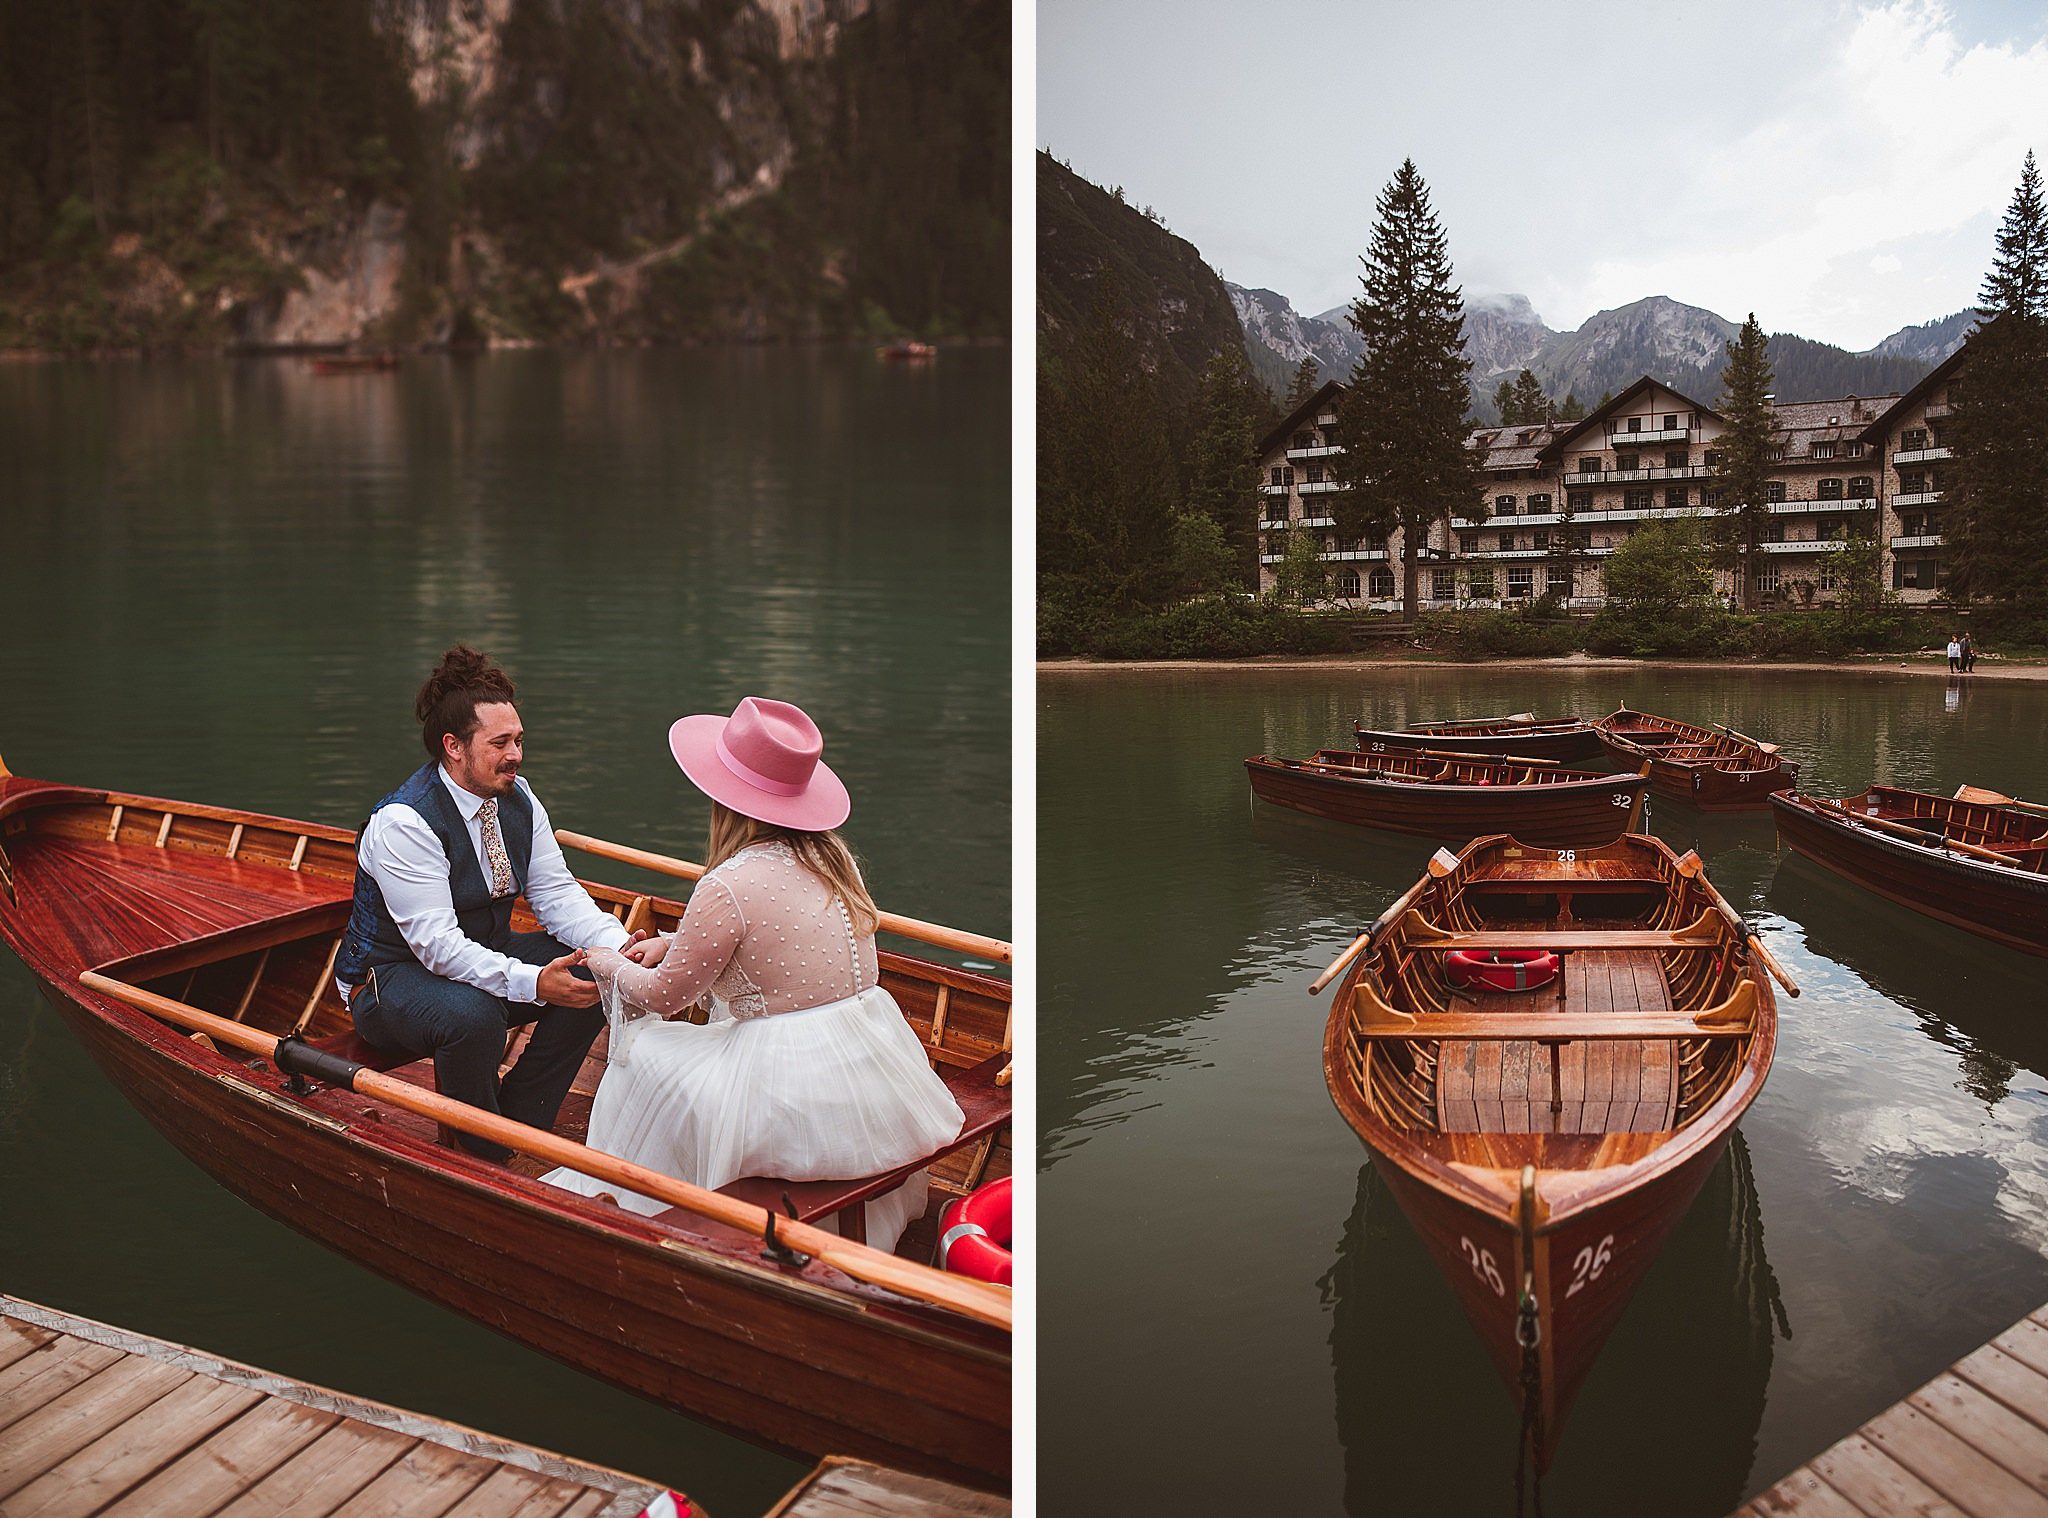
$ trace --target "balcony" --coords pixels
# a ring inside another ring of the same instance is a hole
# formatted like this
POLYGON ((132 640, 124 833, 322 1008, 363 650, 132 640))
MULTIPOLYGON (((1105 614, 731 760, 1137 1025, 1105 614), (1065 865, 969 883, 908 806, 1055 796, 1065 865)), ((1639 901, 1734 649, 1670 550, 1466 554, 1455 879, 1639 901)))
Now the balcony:
POLYGON ((1538 560, 1552 557, 1552 551, 1547 549, 1525 549, 1505 550, 1495 549, 1493 550, 1478 550, 1467 553, 1462 553, 1458 557, 1465 560, 1538 560))
POLYGON ((1932 490, 1918 492, 1897 494, 1892 497, 1890 503, 1894 508, 1923 507, 1937 505, 1943 500, 1944 492, 1940 490, 1932 490))
POLYGON ((1662 443, 1687 441, 1691 435, 1690 427, 1678 427, 1670 429, 1656 428, 1637 431, 1617 430, 1607 434, 1610 446, 1625 447, 1662 443))
POLYGON ((1292 462, 1320 459, 1342 454, 1346 450, 1340 445, 1320 445, 1309 447, 1291 447, 1286 452, 1286 458, 1292 462))
POLYGON ((1368 561, 1383 562, 1389 560, 1389 550, 1383 549, 1355 549, 1326 551, 1320 556, 1327 561, 1343 561, 1347 562, 1368 561))
POLYGON ((1266 483, 1261 486, 1261 493, 1268 496, 1286 496, 1295 488, 1291 485, 1266 483))
POLYGON ((1336 425, 1338 418, 1334 412, 1324 412, 1316 417, 1316 425, 1326 427, 1336 425))
POLYGON ((1309 516, 1305 514, 1300 520, 1299 525, 1306 528, 1327 528, 1336 526, 1334 518, 1327 516, 1309 516))
POLYGON ((1911 549, 1929 549, 1941 547, 1944 539, 1940 533, 1895 536, 1889 541, 1892 550, 1911 549))
POLYGON ((1302 497, 1314 494, 1331 494, 1341 492, 1345 487, 1341 482, 1330 480, 1303 482, 1297 488, 1302 497))
POLYGON ((1762 543, 1758 545, 1760 551, 1766 554, 1812 553, 1825 551, 1843 546, 1844 539, 1802 539, 1762 543))
POLYGON ((1949 402, 1945 401, 1931 403, 1925 407, 1923 414, 1928 421, 1946 419, 1953 415, 1953 407, 1949 402))
POLYGON ((1857 512, 1876 509, 1877 503, 1874 497, 1853 497, 1774 502, 1768 504, 1771 515, 1806 514, 1838 511, 1857 512))
POLYGON ((1600 484, 1687 480, 1713 478, 1719 471, 1708 466, 1696 465, 1681 468, 1661 467, 1631 470, 1612 470, 1566 474, 1563 478, 1565 485, 1574 487, 1600 484))
POLYGON ((1913 450, 1903 450, 1894 452, 1891 461, 1894 466, 1910 465, 1946 461, 1952 459, 1952 450, 1946 446, 1934 446, 1913 450))

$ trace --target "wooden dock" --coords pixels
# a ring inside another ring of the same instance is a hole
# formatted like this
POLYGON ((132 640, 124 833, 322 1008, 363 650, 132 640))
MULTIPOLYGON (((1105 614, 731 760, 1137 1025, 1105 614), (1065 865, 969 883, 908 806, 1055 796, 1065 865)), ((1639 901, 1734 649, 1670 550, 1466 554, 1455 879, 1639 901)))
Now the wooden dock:
POLYGON ((837 1457, 828 1457, 772 1510, 767 1518, 1007 1518, 1012 1506, 1006 1498, 973 1491, 938 1480, 837 1457))
POLYGON ((2048 1517, 2048 1306, 2038 1310, 1739 1510, 1738 1518, 1883 1518, 1910 1514, 1920 1518, 2048 1517))
MULTIPOLYGON (((635 1518, 668 1496, 663 1486, 522 1445, 0 1295, 0 1512, 11 1518, 188 1518, 291 1514, 295 1518, 635 1518)), ((703 1517, 685 1503, 654 1510, 703 1517)))

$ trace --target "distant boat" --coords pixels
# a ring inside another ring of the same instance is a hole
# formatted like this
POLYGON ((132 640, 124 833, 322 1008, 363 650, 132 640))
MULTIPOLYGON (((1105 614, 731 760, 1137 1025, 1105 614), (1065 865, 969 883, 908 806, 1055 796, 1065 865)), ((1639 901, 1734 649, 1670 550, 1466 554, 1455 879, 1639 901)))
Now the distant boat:
POLYGON ((1727 727, 1709 728, 1622 708, 1595 723, 1611 756, 1629 767, 1649 760, 1653 791, 1707 812, 1766 808, 1772 793, 1795 788, 1798 766, 1782 756, 1777 745, 1758 741, 1727 727))
POLYGON ((1594 758, 1606 752, 1598 732, 1591 723, 1575 718, 1544 719, 1527 712, 1504 717, 1428 722, 1397 730, 1376 730, 1354 723, 1354 741, 1358 750, 1375 753, 1422 749, 1478 754, 1541 758, 1565 763, 1594 758))
POLYGON ((312 367, 315 374, 328 375, 395 370, 399 364, 399 356, 388 351, 371 354, 334 354, 317 357, 312 360, 312 367))
POLYGON ((939 353, 937 347, 931 344, 912 340, 906 340, 878 347, 876 353, 879 360, 895 362, 923 362, 935 359, 939 353))

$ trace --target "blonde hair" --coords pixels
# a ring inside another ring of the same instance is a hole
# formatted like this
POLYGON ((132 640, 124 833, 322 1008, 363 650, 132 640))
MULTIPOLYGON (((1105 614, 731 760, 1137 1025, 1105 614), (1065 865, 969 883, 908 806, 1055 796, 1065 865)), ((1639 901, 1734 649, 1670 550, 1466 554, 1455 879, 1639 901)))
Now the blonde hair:
POLYGON ((844 902, 857 932, 872 935, 879 929, 879 912, 863 881, 852 852, 836 831, 803 831, 771 825, 746 816, 713 801, 706 855, 706 869, 713 869, 753 843, 775 840, 788 844, 800 862, 844 902))

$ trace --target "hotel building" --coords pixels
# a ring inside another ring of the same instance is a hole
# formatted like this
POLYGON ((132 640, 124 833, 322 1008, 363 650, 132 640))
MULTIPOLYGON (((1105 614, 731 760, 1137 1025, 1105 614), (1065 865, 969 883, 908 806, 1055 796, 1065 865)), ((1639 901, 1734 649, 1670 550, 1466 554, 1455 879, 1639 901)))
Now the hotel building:
MULTIPOLYGON (((1601 604, 1601 562, 1641 524, 1669 517, 1708 517, 1728 507, 1717 480, 1725 422, 1719 413, 1646 375, 1579 422, 1478 429, 1469 441, 1479 459, 1486 518, 1454 516, 1432 527, 1422 552, 1421 597, 1429 607, 1513 605, 1550 592, 1578 607, 1601 604)), ((1882 536, 1885 576, 1908 604, 1934 600, 1940 543, 1938 519, 1948 383, 1966 350, 1960 350, 1905 394, 1774 405, 1774 466, 1757 589, 1769 605, 1827 604, 1837 591, 1834 550, 1854 532, 1882 536)), ((1337 603, 1363 609, 1399 609, 1403 536, 1339 540, 1329 499, 1341 489, 1331 462, 1344 452, 1335 408, 1341 382, 1328 382, 1261 439, 1260 591, 1270 591, 1289 530, 1318 533, 1337 603)), ((1719 572, 1716 591, 1739 594, 1736 575, 1719 572)))

